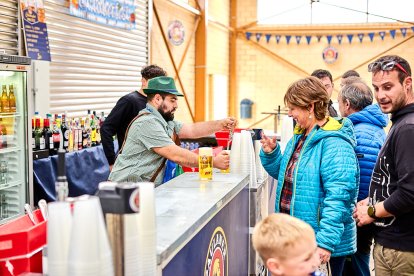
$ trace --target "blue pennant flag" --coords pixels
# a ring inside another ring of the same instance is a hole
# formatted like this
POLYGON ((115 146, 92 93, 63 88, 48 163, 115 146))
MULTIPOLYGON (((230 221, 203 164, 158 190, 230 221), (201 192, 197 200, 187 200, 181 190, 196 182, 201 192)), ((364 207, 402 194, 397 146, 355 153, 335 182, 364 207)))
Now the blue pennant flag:
POLYGON ((271 36, 271 34, 266 34, 265 36, 267 44, 268 43, 269 43, 271 36))
POLYGON ((348 34, 347 37, 350 44, 352 43, 352 40, 354 35, 352 34, 348 34))
POLYGON ((403 37, 405 37, 407 33, 407 28, 402 28, 400 29, 403 37))
POLYGON ((249 40, 250 40, 250 38, 252 34, 253 33, 247 32, 246 33, 246 39, 249 40))
POLYGON ((276 40, 277 44, 279 44, 281 37, 281 35, 275 35, 276 40))
POLYGON ((312 36, 306 36, 306 40, 308 45, 310 44, 312 36))
POLYGON ((343 37, 343 35, 341 34, 336 36, 339 44, 341 44, 343 37))
POLYGON ((411 27, 411 28, 414 33, 414 26, 411 27))
POLYGON ((389 31, 392 38, 394 39, 396 34, 396 30, 391 30, 389 31))
MULTIPOLYGON (((380 33, 379 31, 379 34, 382 40, 384 40, 385 34, 386 34, 385 31, 381 31, 380 33)), ((371 41, 372 41, 372 40, 371 39, 371 41)))
POLYGON ((322 37, 323 36, 319 35, 317 37, 317 41, 320 42, 322 37))
POLYGON ((262 33, 256 33, 256 38, 257 42, 259 42, 261 37, 262 37, 262 33))
POLYGON ((364 34, 363 33, 359 33, 358 36, 358 37, 361 44, 364 37, 364 34))
POLYGON ((287 35, 285 36, 287 44, 289 44, 291 37, 291 35, 287 35))
POLYGON ((328 44, 331 44, 332 36, 333 35, 329 35, 325 36, 327 37, 328 44))
POLYGON ((301 41, 302 36, 295 36, 297 44, 300 44, 300 39, 301 41))
POLYGON ((375 33, 373 32, 369 33, 368 34, 368 35, 370 39, 371 42, 373 42, 373 40, 375 33))

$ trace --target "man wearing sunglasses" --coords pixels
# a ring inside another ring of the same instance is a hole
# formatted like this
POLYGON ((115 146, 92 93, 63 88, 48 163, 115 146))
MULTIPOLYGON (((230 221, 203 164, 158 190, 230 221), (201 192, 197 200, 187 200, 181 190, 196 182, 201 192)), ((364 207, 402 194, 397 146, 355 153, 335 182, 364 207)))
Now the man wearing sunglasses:
POLYGON ((359 226, 373 223, 375 227, 374 237, 375 241, 374 251, 375 271, 376 276, 389 275, 414 275, 414 148, 412 144, 414 140, 414 99, 412 85, 411 68, 406 60, 398 56, 385 56, 368 65, 368 69, 372 74, 372 84, 374 88, 376 99, 382 111, 391 114, 392 127, 380 152, 371 179, 368 198, 359 202, 354 212, 354 217, 359 226))

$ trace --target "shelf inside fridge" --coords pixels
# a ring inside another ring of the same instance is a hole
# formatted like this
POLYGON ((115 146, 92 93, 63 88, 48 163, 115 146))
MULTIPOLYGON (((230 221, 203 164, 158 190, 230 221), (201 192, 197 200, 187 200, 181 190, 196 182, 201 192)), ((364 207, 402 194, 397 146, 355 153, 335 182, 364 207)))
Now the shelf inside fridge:
POLYGON ((0 191, 3 190, 11 188, 15 186, 18 186, 22 184, 22 181, 14 181, 9 183, 3 184, 0 183, 0 191))
POLYGON ((0 112, 0 118, 13 118, 20 117, 20 114, 17 112, 10 113, 6 113, 2 112, 1 114, 0 112))
POLYGON ((19 151, 21 149, 18 147, 9 147, 1 149, 0 150, 0 154, 3 153, 7 153, 19 151))

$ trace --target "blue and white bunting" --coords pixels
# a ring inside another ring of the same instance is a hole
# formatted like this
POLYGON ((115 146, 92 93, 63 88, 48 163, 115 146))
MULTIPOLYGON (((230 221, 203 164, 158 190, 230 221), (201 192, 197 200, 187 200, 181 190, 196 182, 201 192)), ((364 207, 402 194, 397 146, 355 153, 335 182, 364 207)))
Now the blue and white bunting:
POLYGON ((251 32, 246 32, 245 35, 246 35, 246 39, 249 40, 250 40, 250 38, 252 34, 251 32))
POLYGON ((365 35, 363 33, 359 33, 358 36, 360 42, 361 44, 365 35))
POLYGON ((268 43, 269 43, 271 36, 271 34, 266 34, 265 36, 267 44, 268 43))
POLYGON ((391 30, 389 31, 392 38, 395 39, 396 34, 396 30, 391 30))
POLYGON ((306 36, 306 40, 308 45, 310 44, 312 37, 313 36, 306 36))
POLYGON ((411 28, 414 33, 414 26, 411 27, 411 28))
POLYGON ((352 42, 352 40, 354 35, 352 34, 348 34, 347 37, 350 45, 352 42))
POLYGON ((400 28, 401 33, 403 37, 405 37, 407 33, 407 28, 400 28))
POLYGON ((276 43, 279 44, 281 37, 281 35, 275 35, 276 43))
POLYGON ((368 34, 368 35, 370 39, 371 42, 373 42, 373 40, 375 33, 373 32, 369 33, 368 34))
POLYGON ((380 31, 379 34, 379 35, 381 38, 383 42, 386 32, 384 31, 380 31))
POLYGON ((302 36, 295 36, 295 37, 297 44, 301 44, 300 43, 302 36))
POLYGON ((256 41, 259 42, 261 37, 262 37, 262 33, 256 33, 256 41))
POLYGON ((333 36, 332 35, 328 35, 326 36, 329 46, 331 43, 331 41, 333 36))
POLYGON ((340 34, 336 36, 337 39, 339 44, 343 43, 342 42, 343 36, 344 35, 340 34))
POLYGON ((291 35, 287 35, 285 36, 286 40, 286 43, 289 44, 291 37, 291 35))

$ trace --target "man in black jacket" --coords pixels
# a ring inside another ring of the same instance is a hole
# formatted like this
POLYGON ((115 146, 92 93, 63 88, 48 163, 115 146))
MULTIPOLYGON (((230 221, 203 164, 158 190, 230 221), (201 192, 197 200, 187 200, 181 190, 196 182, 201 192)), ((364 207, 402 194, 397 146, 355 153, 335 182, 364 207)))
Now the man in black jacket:
MULTIPOLYGON (((318 69, 313 72, 312 72, 311 76, 317 77, 322 83, 325 87, 328 93, 330 99, 332 97, 332 93, 334 88, 334 85, 331 73, 327 70, 322 69, 318 69)), ((333 106, 333 103, 331 99, 328 106, 329 116, 334 117, 338 117, 338 113, 333 106)))
POLYGON ((161 68, 155 65, 151 65, 144 67, 141 71, 141 89, 138 91, 134 91, 120 98, 104 122, 101 128, 101 140, 105 155, 107 159, 111 170, 116 158, 113 142, 113 136, 116 135, 120 149, 125 138, 125 132, 130 122, 138 115, 139 111, 146 107, 147 99, 143 89, 146 88, 149 80, 155 77, 166 76, 166 72, 161 68))
POLYGON ((372 74, 372 84, 374 88, 377 102, 384 113, 391 113, 392 126, 385 142, 379 154, 371 179, 368 198, 359 202, 354 212, 354 217, 359 226, 373 223, 375 227, 375 245, 374 250, 375 272, 376 276, 389 275, 414 275, 414 148, 411 143, 414 139, 414 98, 412 86, 411 68, 406 60, 398 56, 385 56, 368 65, 368 69, 372 74))

